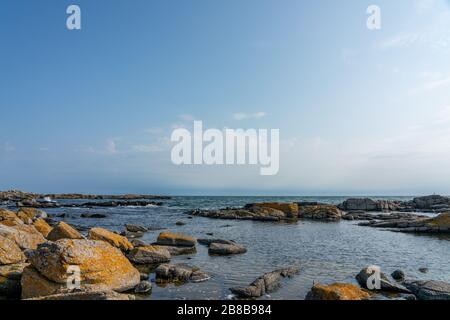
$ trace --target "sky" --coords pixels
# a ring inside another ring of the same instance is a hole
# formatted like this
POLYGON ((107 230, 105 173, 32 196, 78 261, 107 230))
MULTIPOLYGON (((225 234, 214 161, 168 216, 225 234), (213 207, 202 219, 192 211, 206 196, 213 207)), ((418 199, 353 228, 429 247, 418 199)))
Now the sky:
POLYGON ((183 195, 393 195, 450 194, 450 0, 345 0, 341 1, 259 0, 136 0, 132 1, 106 0, 0 0, 0 190, 19 189, 37 192, 148 193, 183 195), (192 128, 194 120, 201 120, 206 128, 280 129, 280 170, 276 176, 260 176, 258 166, 176 166, 171 161, 171 132, 178 127, 192 128), (81 7, 82 30, 68 30, 66 9, 71 3, 81 7), (368 5, 378 5, 381 9, 381 30, 369 30, 366 25, 368 5))

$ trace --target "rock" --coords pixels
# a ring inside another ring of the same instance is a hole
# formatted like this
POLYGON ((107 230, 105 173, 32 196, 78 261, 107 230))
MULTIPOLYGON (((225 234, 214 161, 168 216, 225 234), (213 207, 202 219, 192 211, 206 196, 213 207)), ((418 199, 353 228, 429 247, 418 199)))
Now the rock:
POLYGON ((359 198, 353 198, 345 200, 342 204, 338 206, 341 210, 348 211, 362 210, 363 211, 380 211, 380 209, 376 201, 373 200, 368 198, 361 199, 359 198))
POLYGON ((265 274, 257 279, 252 283, 248 286, 244 287, 238 287, 230 288, 231 292, 236 295, 240 298, 257 298, 274 291, 280 286, 280 281, 282 277, 291 277, 299 272, 299 267, 295 266, 293 267, 285 268, 276 270, 265 274))
POLYGON ((33 222, 33 226, 46 238, 51 231, 52 231, 52 227, 43 219, 42 218, 38 218, 33 222))
POLYGON ((131 244, 135 247, 140 247, 147 246, 148 244, 141 240, 137 239, 133 239, 131 242, 131 244))
POLYGON ((256 207, 269 208, 281 211, 286 215, 286 218, 290 218, 293 219, 297 218, 299 211, 298 204, 296 203, 258 203, 254 204, 249 204, 244 207, 246 209, 252 208, 256 207))
POLYGON ((45 238, 42 235, 34 226, 22 224, 17 223, 13 221, 9 221, 11 225, 0 224, 0 236, 4 237, 15 242, 21 250, 32 249, 36 249, 39 244, 46 242, 45 238))
POLYGON ((141 281, 148 280, 149 278, 149 274, 141 272, 140 273, 140 277, 141 281))
POLYGON ((195 246, 189 247, 184 247, 166 246, 161 246, 166 249, 170 252, 171 256, 177 256, 184 255, 188 255, 197 253, 197 251, 195 246))
POLYGON ((201 282, 206 281, 211 278, 209 275, 201 271, 196 267, 183 264, 162 264, 155 270, 157 281, 162 282, 168 281, 171 282, 189 282, 187 281, 196 282, 201 282))
POLYGON ((140 232, 144 233, 148 231, 148 229, 146 227, 138 225, 128 224, 126 225, 125 226, 126 230, 133 233, 140 232))
POLYGON ((81 214, 81 218, 98 219, 107 218, 108 216, 109 215, 98 213, 83 213, 85 214, 81 214))
POLYGON ((57 294, 48 296, 26 299, 24 300, 46 300, 53 301, 51 300, 66 301, 94 301, 111 300, 115 301, 120 300, 133 300, 130 295, 125 294, 121 294, 111 290, 107 290, 103 291, 82 291, 78 292, 57 294))
POLYGON ((401 282, 405 280, 405 273, 401 270, 395 270, 391 275, 393 279, 401 282))
POLYGON ((66 223, 64 222, 59 222, 52 230, 49 234, 48 233, 47 239, 51 241, 56 241, 62 239, 84 239, 84 237, 75 229, 66 223))
POLYGON ((342 212, 335 206, 331 205, 316 205, 314 206, 308 206, 300 207, 299 217, 305 219, 319 220, 332 221, 336 221, 340 220, 342 216, 342 212))
POLYGON ((89 232, 88 237, 89 239, 94 240, 98 240, 107 242, 117 248, 121 249, 121 250, 126 252, 133 249, 133 245, 128 241, 128 239, 122 236, 102 228, 92 228, 89 232))
POLYGON ((137 294, 147 294, 151 293, 152 289, 152 286, 150 282, 148 281, 141 281, 135 288, 134 292, 137 294))
POLYGON ((405 282, 405 286, 420 300, 450 300, 450 283, 445 282, 441 281, 435 281, 429 280, 431 281, 413 281, 405 282))
POLYGON ((429 269, 427 268, 419 268, 419 270, 420 272, 426 274, 424 273, 428 273, 429 269))
POLYGON ((230 219, 243 220, 249 220, 260 221, 275 222, 285 220, 292 220, 282 211, 276 209, 258 206, 254 206, 247 209, 232 209, 210 210, 194 210, 189 212, 190 215, 217 219, 232 220, 230 219))
POLYGON ((208 253, 211 255, 228 255, 243 254, 247 252, 247 251, 246 247, 241 245, 235 244, 212 243, 211 243, 209 247, 208 253))
MULTIPOLYGON (((403 286, 388 279, 384 273, 380 272, 380 289, 378 290, 389 292, 407 293, 411 293, 407 288, 403 286)), ((376 266, 368 267, 361 270, 359 274, 355 277, 357 281, 362 288, 368 289, 368 281, 371 276, 374 275, 375 271, 370 272, 369 268, 370 269, 375 270, 376 266)))
POLYGON ((231 240, 216 239, 210 238, 212 239, 198 239, 197 242, 202 245, 210 246, 213 243, 225 244, 234 245, 235 243, 235 242, 231 240))
POLYGON ((15 212, 11 211, 6 209, 0 208, 0 221, 9 220, 15 220, 19 219, 15 212))
POLYGON ((432 206, 441 205, 450 206, 450 199, 449 197, 445 197, 438 195, 430 195, 432 196, 418 197, 413 199, 412 202, 417 209, 431 209, 434 207, 432 206))
POLYGON ((192 237, 186 235, 175 233, 167 232, 163 232, 158 236, 157 243, 157 244, 161 245, 176 246, 183 246, 190 247, 195 246, 196 242, 196 239, 192 237))
POLYGON ((15 264, 23 262, 26 260, 25 256, 15 241, 9 239, 2 236, 0 236, 0 266, 2 265, 15 264))
POLYGON ((161 246, 154 246, 151 245, 147 246, 135 248, 127 255, 129 260, 136 264, 155 264, 169 262, 171 258, 170 252, 165 248, 161 246))
POLYGON ((125 237, 129 239, 133 239, 140 238, 144 236, 144 233, 140 232, 134 232, 124 231, 120 233, 120 235, 125 237))
POLYGON ((30 224, 35 220, 41 218, 41 219, 45 219, 48 217, 47 213, 41 210, 39 210, 35 208, 20 208, 17 214, 17 215, 20 219, 26 223, 30 224))
POLYGON ((17 264, 11 264, 0 266, 0 297, 13 298, 20 298, 21 292, 21 283, 20 283, 22 275, 24 268, 29 264, 23 263, 17 264))
POLYGON ((182 226, 186 225, 186 223, 182 221, 177 221, 176 224, 178 226, 182 226))
POLYGON ((120 250, 103 241, 72 239, 63 239, 55 242, 40 245, 38 249, 26 252, 31 265, 24 270, 21 281, 22 287, 22 298, 24 299, 63 293, 67 293, 67 279, 72 274, 68 271, 71 266, 76 266, 80 268, 80 274, 81 290, 99 291, 106 290, 113 290, 119 292, 127 291, 135 287, 140 281, 140 275, 138 270, 134 268, 120 250))
POLYGON ((319 284, 315 284, 308 293, 305 300, 367 300, 370 296, 369 294, 358 287, 352 284, 340 283, 335 283, 327 286, 319 284))

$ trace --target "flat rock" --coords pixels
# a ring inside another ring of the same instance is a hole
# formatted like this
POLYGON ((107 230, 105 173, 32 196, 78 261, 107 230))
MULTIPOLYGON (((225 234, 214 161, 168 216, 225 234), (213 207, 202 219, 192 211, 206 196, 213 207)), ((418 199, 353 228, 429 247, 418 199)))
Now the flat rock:
POLYGON ((128 255, 128 259, 136 264, 157 264, 162 263, 169 262, 171 258, 171 254, 167 249, 162 246, 157 246, 150 245, 134 248, 128 255))
POLYGON ((407 288, 420 300, 450 300, 450 283, 445 282, 441 281, 436 281, 431 280, 427 281, 409 281, 404 283, 407 288))
POLYGON ((246 247, 241 245, 235 244, 214 243, 211 243, 209 247, 208 253, 211 255, 228 255, 243 254, 247 252, 247 251, 246 247))
POLYGON ((191 247, 196 245, 196 239, 192 237, 183 234, 168 232, 162 232, 158 237, 157 242, 155 243, 162 245, 174 246, 178 246, 183 247, 181 246, 191 247))
POLYGON ((134 247, 128 240, 127 238, 105 229, 101 228, 93 228, 89 231, 88 238, 92 240, 96 240, 105 241, 117 248, 121 249, 121 250, 126 252, 132 250, 134 247))
POLYGON ((136 232, 140 232, 144 233, 148 231, 148 229, 146 227, 138 225, 130 224, 126 224, 125 227, 127 231, 135 233, 136 232))
POLYGON ((370 295, 365 291, 355 285, 351 284, 341 283, 333 283, 335 284, 327 285, 315 284, 308 293, 305 300, 365 300, 369 299, 370 295))
POLYGON ((196 267, 183 264, 162 264, 155 270, 157 281, 162 282, 168 281, 169 282, 189 282, 187 281, 196 282, 201 282, 206 281, 210 279, 210 275, 200 270, 196 267))

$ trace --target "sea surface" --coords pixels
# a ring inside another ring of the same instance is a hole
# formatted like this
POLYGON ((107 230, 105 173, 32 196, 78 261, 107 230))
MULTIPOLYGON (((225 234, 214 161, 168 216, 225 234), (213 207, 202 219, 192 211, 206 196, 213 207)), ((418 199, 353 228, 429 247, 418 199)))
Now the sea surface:
MULTIPOLYGON (((163 206, 104 208, 69 208, 47 209, 48 213, 67 213, 63 221, 87 228, 97 226, 117 231, 123 231, 125 223, 137 224, 186 234, 201 238, 208 238, 208 233, 213 233, 214 238, 231 239, 249 248, 246 254, 227 257, 210 257, 205 246, 197 245, 197 254, 172 258, 172 262, 194 265, 211 274, 212 278, 208 282, 160 287, 154 284, 152 294, 147 299, 232 299, 229 287, 247 285, 263 274, 281 267, 297 264, 301 267, 300 273, 292 279, 283 280, 281 289, 261 299, 303 299, 314 283, 355 282, 354 277, 363 268, 369 265, 379 265, 384 273, 388 274, 397 269, 403 269, 409 278, 442 280, 450 283, 450 237, 398 233, 379 229, 357 226, 358 221, 342 221, 337 223, 305 221, 294 223, 257 222, 252 221, 220 220, 198 217, 188 218, 187 211, 193 209, 208 209, 243 206, 248 203, 274 201, 315 201, 333 204, 337 204, 349 197, 175 197, 169 200, 163 200, 163 206), (79 217, 83 213, 106 213, 109 217, 101 219, 88 219, 79 217), (426 275, 418 271, 423 267, 430 269, 426 275), (176 221, 184 221, 185 225, 177 226, 176 221)), ((155 241, 161 230, 147 232, 142 240, 150 243, 155 241)), ((371 197, 376 199, 403 200, 411 200, 407 197, 371 197)))

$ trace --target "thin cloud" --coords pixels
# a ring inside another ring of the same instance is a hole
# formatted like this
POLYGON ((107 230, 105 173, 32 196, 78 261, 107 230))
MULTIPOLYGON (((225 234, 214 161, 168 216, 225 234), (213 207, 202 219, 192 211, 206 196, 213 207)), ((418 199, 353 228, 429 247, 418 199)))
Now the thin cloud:
POLYGON ((264 112, 258 112, 256 113, 251 114, 241 113, 234 113, 233 116, 234 119, 239 121, 243 120, 252 119, 259 119, 265 117, 267 114, 264 112))

